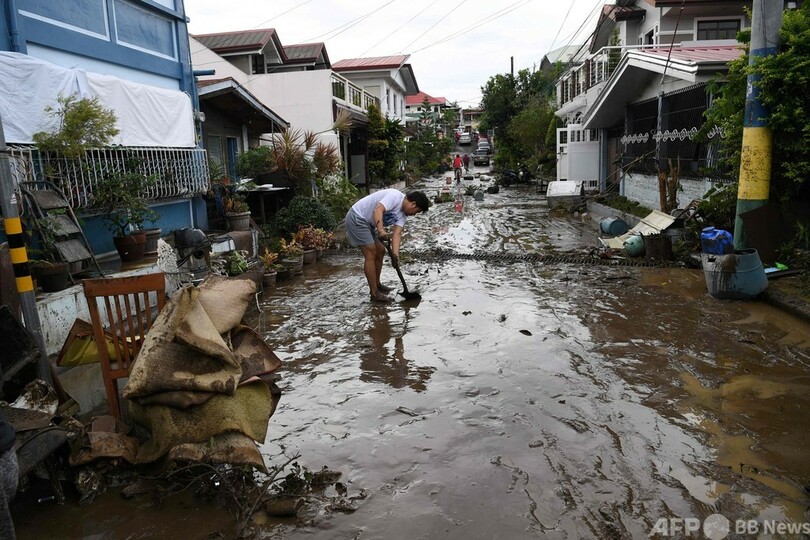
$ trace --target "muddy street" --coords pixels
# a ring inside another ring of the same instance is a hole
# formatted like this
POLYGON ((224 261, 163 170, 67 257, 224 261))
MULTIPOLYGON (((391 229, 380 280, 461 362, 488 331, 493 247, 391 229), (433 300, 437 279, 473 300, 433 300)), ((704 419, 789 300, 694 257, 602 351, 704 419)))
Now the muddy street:
MULTIPOLYGON (((576 216, 550 216, 543 200, 531 189, 509 188, 478 202, 467 196, 463 213, 445 203, 409 220, 403 244, 403 266, 408 287, 422 292, 420 303, 370 304, 358 252, 336 252, 263 295, 251 319, 284 362, 280 385, 284 393, 262 450, 271 465, 299 453, 299 462, 315 471, 325 466, 338 471, 358 510, 344 513, 316 500, 301 510, 298 519, 266 518, 266 538, 648 538, 660 518, 704 518, 717 513, 734 522, 739 519, 802 523, 808 519, 810 395, 810 326, 762 303, 719 302, 708 296, 701 271, 455 259, 422 261, 406 254, 437 248, 470 254, 478 251, 510 253, 574 250, 586 253, 595 243, 595 225, 576 216)), ((138 533, 132 503, 107 498, 99 504, 109 512, 129 513, 127 525, 83 526, 77 537, 161 536, 203 537, 215 530, 228 536, 226 515, 197 506, 186 506, 186 519, 176 520, 178 509, 137 508, 137 515, 151 523, 148 533, 138 533)), ((19 528, 20 537, 42 537, 42 528, 30 522, 19 528)), ((387 265, 382 282, 399 287, 396 273, 387 265)))

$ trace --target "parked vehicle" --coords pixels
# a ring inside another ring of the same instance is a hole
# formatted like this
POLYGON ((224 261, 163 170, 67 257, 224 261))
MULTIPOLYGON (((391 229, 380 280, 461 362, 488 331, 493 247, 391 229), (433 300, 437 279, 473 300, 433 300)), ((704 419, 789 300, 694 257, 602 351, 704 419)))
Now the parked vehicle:
POLYGON ((470 133, 469 132, 465 132, 460 135, 458 142, 459 145, 471 145, 472 143, 472 137, 470 133))
POLYGON ((484 150, 487 154, 491 154, 492 153, 492 149, 490 143, 486 140, 482 140, 480 141, 479 141, 477 146, 477 150, 484 150))
POLYGON ((525 165, 519 165, 519 171, 510 170, 506 169, 501 171, 498 175, 498 182, 505 187, 508 187, 513 184, 531 184, 534 180, 534 176, 525 165))
POLYGON ((472 159, 473 165, 478 166, 480 165, 487 166, 490 164, 490 160, 489 153, 484 149, 479 148, 472 153, 472 159))

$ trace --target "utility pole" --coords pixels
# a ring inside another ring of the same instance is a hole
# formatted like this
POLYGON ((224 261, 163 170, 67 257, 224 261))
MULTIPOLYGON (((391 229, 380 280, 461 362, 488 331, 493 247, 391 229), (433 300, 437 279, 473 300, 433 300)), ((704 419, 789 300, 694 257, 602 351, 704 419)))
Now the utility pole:
MULTIPOLYGON (((772 133, 768 125, 768 114, 759 97, 760 90, 758 84, 760 77, 756 74, 748 74, 744 122, 734 235, 735 249, 745 249, 746 241, 741 214, 765 205, 769 198, 772 152, 772 133)), ((752 22, 749 61, 749 66, 753 66, 758 58, 774 55, 778 52, 780 30, 783 12, 783 0, 754 0, 752 8, 752 22)))
POLYGON ((40 352, 39 361, 37 365, 37 376, 49 384, 53 384, 49 362, 36 306, 32 280, 28 263, 28 254, 24 243, 22 225, 16 203, 8 155, 3 126, 0 117, 0 208, 2 212, 5 229, 8 240, 17 289, 19 295, 25 326, 34 337, 40 352))
POLYGON ((514 77, 514 58, 512 55, 510 58, 510 73, 511 77, 514 77))

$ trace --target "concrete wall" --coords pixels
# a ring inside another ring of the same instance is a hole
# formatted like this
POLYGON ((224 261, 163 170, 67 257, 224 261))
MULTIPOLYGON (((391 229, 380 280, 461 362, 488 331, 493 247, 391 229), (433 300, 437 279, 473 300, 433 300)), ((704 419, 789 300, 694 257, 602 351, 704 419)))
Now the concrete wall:
MULTIPOLYGON (((659 201, 658 180, 656 176, 633 174, 628 174, 623 177, 621 189, 621 193, 629 199, 636 201, 645 206, 652 209, 659 209, 659 201)), ((678 208, 683 207, 695 199, 700 199, 710 189, 718 184, 705 180, 680 179, 681 188, 677 193, 678 208)))

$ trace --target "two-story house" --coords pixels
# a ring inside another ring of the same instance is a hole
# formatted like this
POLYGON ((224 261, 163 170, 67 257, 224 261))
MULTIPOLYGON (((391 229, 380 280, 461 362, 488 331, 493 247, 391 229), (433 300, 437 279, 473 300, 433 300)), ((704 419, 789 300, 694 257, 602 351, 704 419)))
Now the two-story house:
POLYGON ((615 4, 604 5, 583 60, 563 74, 557 84, 557 115, 566 125, 557 132, 557 179, 582 181, 591 190, 619 189, 621 193, 650 207, 658 207, 658 168, 672 161, 679 168, 681 204, 700 197, 711 187, 713 181, 705 177, 705 170, 715 164, 711 145, 694 140, 692 136, 700 128, 709 99, 706 92, 707 81, 726 71, 728 62, 743 53, 735 37, 739 30, 751 27, 746 9, 751 7, 751 1, 713 0, 617 0, 615 4))
POLYGON ((84 0, 80 2, 57 2, 46 0, 3 0, 2 16, 5 30, 0 38, 0 71, 0 112, 7 141, 10 147, 13 176, 16 183, 42 178, 44 170, 32 137, 35 132, 53 130, 56 120, 44 112, 47 106, 55 107, 59 96, 95 97, 116 114, 119 133, 113 142, 121 147, 95 152, 81 159, 81 165, 61 170, 62 162, 49 164, 57 169, 70 204, 80 214, 84 212, 82 226, 96 255, 113 252, 113 243, 100 218, 86 211, 97 175, 121 162, 123 154, 136 158, 143 170, 160 177, 159 186, 145 196, 161 217, 155 225, 165 232, 186 226, 207 227, 205 205, 201 198, 208 188, 208 173, 204 151, 197 146, 197 96, 191 65, 185 12, 182 0, 84 0))
POLYGON ((398 119, 404 127, 406 120, 406 99, 419 92, 418 85, 411 64, 407 63, 409 55, 393 55, 395 56, 343 59, 333 64, 332 69, 367 92, 378 98, 380 106, 380 111, 383 116, 390 119, 398 119))
POLYGON ((445 112, 449 110, 458 111, 458 108, 444 97, 435 97, 421 91, 411 95, 407 95, 405 105, 406 127, 409 123, 412 127, 427 118, 439 129, 449 131, 457 126, 446 126, 442 125, 443 119, 445 112))
POLYGON ((199 76, 199 80, 216 79, 223 73, 233 74, 233 67, 241 73, 233 78, 262 102, 267 104, 294 129, 314 132, 322 143, 335 145, 340 151, 346 176, 359 185, 368 186, 366 133, 367 117, 365 112, 371 102, 379 104, 378 98, 334 71, 323 43, 301 44, 286 46, 282 44, 275 29, 253 30, 194 35, 194 39, 202 46, 192 48, 192 61, 196 69, 214 70, 215 74, 199 76), (332 128, 341 110, 351 118, 351 127, 347 132, 336 131, 332 128))

